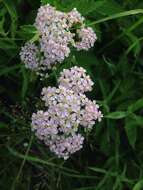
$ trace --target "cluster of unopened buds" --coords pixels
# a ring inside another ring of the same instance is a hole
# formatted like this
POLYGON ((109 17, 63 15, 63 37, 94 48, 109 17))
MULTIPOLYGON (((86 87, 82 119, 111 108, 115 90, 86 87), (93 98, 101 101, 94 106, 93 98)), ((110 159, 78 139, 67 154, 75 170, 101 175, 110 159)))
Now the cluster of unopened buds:
POLYGON ((92 47, 97 38, 96 35, 91 27, 86 27, 84 23, 84 19, 81 15, 75 8, 67 13, 56 10, 56 9, 48 4, 40 7, 34 24, 37 29, 37 39, 29 41, 21 48, 20 56, 23 63, 24 62, 26 67, 34 71, 42 77, 48 76, 47 74, 50 69, 54 68, 55 65, 64 61, 69 55, 71 51, 71 48, 75 48, 78 50, 87 50, 92 47))
POLYGON ((90 77, 87 75, 85 70, 81 67, 76 66, 69 69, 64 69, 60 74, 58 81, 58 88, 54 87, 44 87, 42 91, 42 99, 45 103, 45 107, 44 111, 42 110, 37 111, 37 113, 33 113, 32 118, 32 129, 35 133, 38 139, 42 140, 49 148, 52 152, 56 154, 60 158, 66 159, 70 157, 69 156, 82 148, 84 140, 84 132, 92 129, 96 122, 100 122, 103 116, 99 109, 99 105, 94 101, 89 100, 85 94, 88 91, 92 90, 93 83, 90 77))

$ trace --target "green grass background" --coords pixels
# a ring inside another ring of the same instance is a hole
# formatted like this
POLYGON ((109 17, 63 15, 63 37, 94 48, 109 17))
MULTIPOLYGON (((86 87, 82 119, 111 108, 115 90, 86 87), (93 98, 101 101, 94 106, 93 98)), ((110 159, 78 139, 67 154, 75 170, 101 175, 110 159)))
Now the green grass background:
POLYGON ((40 0, 9 0, 0 0, 0 190, 143 190, 143 44, 143 1, 139 0, 40 0), (97 34, 98 38, 94 48, 87 52, 75 52, 75 57, 66 61, 57 69, 56 74, 63 68, 70 67, 71 63, 83 66, 87 71, 95 83, 93 91, 88 95, 93 99, 97 99, 100 104, 104 117, 103 121, 95 126, 92 132, 87 135, 85 144, 83 149, 66 161, 57 158, 40 142, 32 135, 30 128, 30 119, 31 115, 40 105, 39 99, 42 86, 56 85, 55 74, 52 74, 46 81, 41 81, 32 73, 24 67, 19 58, 20 47, 29 39, 34 36, 34 30, 32 26, 38 9, 41 4, 49 3, 55 6, 60 10, 68 11, 75 7, 83 14, 87 20, 87 24, 93 27, 97 34))

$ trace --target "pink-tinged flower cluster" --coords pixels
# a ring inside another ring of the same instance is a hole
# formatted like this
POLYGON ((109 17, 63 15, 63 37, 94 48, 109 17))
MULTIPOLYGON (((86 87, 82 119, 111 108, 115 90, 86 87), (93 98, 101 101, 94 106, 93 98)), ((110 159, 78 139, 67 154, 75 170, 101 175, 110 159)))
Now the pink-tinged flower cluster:
POLYGON ((50 33, 50 36, 52 32, 58 32, 57 29, 63 30, 63 27, 65 30, 67 26, 68 26, 66 22, 67 21, 67 17, 66 13, 56 10, 56 8, 51 6, 48 3, 47 5, 41 6, 38 10, 37 16, 35 20, 35 25, 40 32, 40 33, 44 34, 42 33, 49 35, 50 33), (50 30, 51 28, 51 32, 50 30))
POLYGON ((68 137, 62 136, 57 136, 57 139, 54 141, 50 142, 50 145, 48 140, 48 142, 45 141, 45 144, 49 146, 51 152, 53 152, 60 157, 64 158, 65 160, 69 158, 70 155, 80 150, 83 146, 84 137, 80 134, 74 134, 76 133, 72 134, 72 135, 68 137))
POLYGON ((72 89, 74 91, 78 93, 83 93, 89 91, 93 90, 92 89, 93 84, 94 84, 89 75, 86 74, 86 70, 84 68, 75 66, 69 69, 65 69, 62 71, 58 81, 61 86, 63 86, 68 89, 72 89))
POLYGON ((83 120, 82 118, 81 125, 83 125, 85 127, 92 128, 95 123, 95 122, 97 119, 99 123, 100 122, 103 116, 100 110, 99 111, 99 106, 94 99, 94 101, 92 101, 88 99, 86 102, 84 112, 83 110, 82 116, 83 114, 83 120))
POLYGON ((68 26, 71 27, 75 24, 79 24, 83 25, 83 23, 85 19, 85 18, 81 16, 81 15, 77 10, 75 7, 74 9, 67 13, 67 17, 68 21, 67 19, 68 23, 68 26))
POLYGON ((67 13, 56 10, 56 9, 48 4, 48 5, 41 6, 38 11, 37 16, 35 20, 35 27, 37 28, 37 32, 39 36, 37 40, 36 38, 36 43, 34 42, 23 47, 22 48, 20 55, 21 55, 21 60, 25 63, 28 68, 36 70, 38 74, 39 74, 41 70, 41 73, 46 70, 52 69, 55 64, 63 62, 69 55, 70 53, 70 47, 74 46, 78 50, 86 50, 93 46, 95 41, 96 41, 96 35, 92 29, 88 27, 87 29, 85 26, 84 21, 84 17, 82 17, 80 13, 75 8, 69 12, 67 13), (27 54, 27 53, 31 47, 31 44, 35 49, 36 53, 38 48, 38 59, 34 58, 36 57, 34 52, 34 54, 31 53, 27 54), (78 25, 78 28, 76 28, 76 25, 78 25), (38 64, 37 62, 39 59, 38 64), (33 67, 30 66, 32 65, 33 67))
MULTIPOLYGON (((86 91, 79 91, 81 84, 77 82, 73 87, 68 85, 64 86, 60 83, 58 88, 54 87, 47 87, 49 88, 44 87, 42 91, 42 99, 45 103, 46 112, 41 110, 36 113, 33 113, 32 118, 32 130, 35 132, 36 136, 46 144, 52 152, 53 152, 59 157, 66 159, 72 154, 77 151, 81 149, 83 145, 84 137, 83 135, 85 131, 92 128, 96 122, 100 122, 103 115, 99 109, 99 105, 94 101, 89 100, 84 93, 86 91), (83 134, 79 134, 81 130, 83 134), (78 90, 76 90, 76 86, 77 88, 78 90)), ((74 69, 79 71, 83 69, 76 67, 69 69, 70 73, 74 69)), ((65 69, 61 75, 62 76, 65 71, 65 69)), ((85 74, 85 70, 83 73, 85 74)), ((69 81, 69 83, 73 81, 69 81)), ((83 75, 80 76, 83 77, 83 75)), ((86 89, 87 92, 87 88, 86 89)))
POLYGON ((21 60, 25 63, 25 67, 30 69, 33 70, 37 69, 39 65, 39 61, 38 57, 39 51, 38 47, 33 43, 31 42, 27 42, 21 49, 20 56, 21 60))
POLYGON ((57 42, 56 41, 56 40, 48 38, 46 35, 43 35, 40 40, 41 53, 42 51, 44 54, 45 59, 48 59, 49 60, 49 64, 47 65, 51 66, 53 64, 58 63, 56 62, 61 63, 63 61, 64 61, 65 58, 69 56, 70 50, 66 43, 63 43, 62 38, 61 39, 61 43, 57 42))
POLYGON ((97 37, 92 28, 90 27, 86 27, 88 28, 83 28, 79 30, 77 30, 78 38, 81 40, 75 43, 75 48, 76 46, 77 50, 88 50, 89 48, 93 47, 95 42, 97 38, 97 37))

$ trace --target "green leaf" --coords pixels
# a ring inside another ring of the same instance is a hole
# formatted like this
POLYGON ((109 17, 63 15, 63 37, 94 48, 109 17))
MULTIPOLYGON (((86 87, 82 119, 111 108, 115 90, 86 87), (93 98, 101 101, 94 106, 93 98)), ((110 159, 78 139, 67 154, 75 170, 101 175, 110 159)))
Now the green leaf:
POLYGON ((137 124, 133 122, 129 122, 129 120, 125 126, 125 130, 130 144, 133 148, 135 148, 135 144, 137 139, 137 124))
POLYGON ((11 49, 17 49, 17 46, 15 42, 9 38, 2 38, 4 39, 0 38, 0 49, 6 50, 11 49))
POLYGON ((108 177, 111 176, 109 177, 114 177, 115 179, 115 176, 117 180, 118 179, 123 182, 131 182, 130 179, 128 179, 124 174, 124 170, 121 175, 120 173, 119 175, 118 169, 117 171, 113 171, 109 169, 105 169, 94 167, 88 167, 89 169, 97 173, 105 174, 103 175, 108 177))
POLYGON ((128 116, 128 113, 123 111, 115 111, 117 112, 113 112, 105 116, 106 118, 113 119, 120 119, 124 118, 128 116))
POLYGON ((4 0, 3 2, 5 6, 6 7, 9 14, 11 18, 11 33, 12 37, 14 37, 16 32, 17 26, 17 14, 15 4, 16 3, 11 0, 4 0))
POLYGON ((23 38, 21 39, 27 40, 31 40, 29 39, 33 38, 33 35, 34 37, 36 33, 37 35, 37 30, 34 25, 24 25, 20 27, 20 29, 17 34, 21 37, 23 38))
POLYGON ((130 115, 132 116, 132 120, 133 118, 136 123, 136 125, 141 126, 139 127, 143 127, 143 117, 135 114, 130 115))
POLYGON ((24 159, 24 158, 28 161, 35 163, 38 163, 43 165, 47 165, 48 167, 52 166, 51 167, 59 168, 64 171, 67 172, 69 172, 69 176, 71 173, 71 175, 78 174, 78 172, 69 168, 61 166, 61 165, 56 164, 51 161, 51 157, 49 160, 44 160, 41 158, 35 157, 37 156, 29 155, 25 158, 25 155, 22 154, 18 152, 14 149, 10 147, 8 147, 9 152, 13 155, 19 158, 24 159))
POLYGON ((7 34, 5 31, 4 26, 5 22, 5 18, 6 10, 4 7, 2 10, 1 8, 0 19, 0 33, 2 36, 6 36, 7 34))
POLYGON ((0 76, 6 75, 9 74, 14 71, 19 69, 20 67, 20 65, 16 64, 18 65, 16 65, 9 67, 5 67, 0 69, 0 76))
POLYGON ((37 30, 35 26, 33 25, 24 25, 20 27, 21 30, 26 33, 33 33, 33 34, 37 33, 37 30))
POLYGON ((129 106, 128 111, 130 112, 134 112, 138 110, 143 108, 143 98, 141 98, 136 101, 136 102, 129 106))
POLYGON ((107 21, 116 19, 129 16, 134 15, 143 14, 143 9, 136 9, 134 10, 126 11, 115 14, 112 15, 104 18, 91 23, 90 25, 102 23, 107 21))
POLYGON ((5 17, 3 17, 0 22, 0 33, 1 35, 6 36, 6 34, 4 28, 5 17))
POLYGON ((119 80, 116 84, 115 82, 115 86, 111 92, 107 97, 106 101, 109 102, 113 99, 113 97, 118 89, 120 85, 121 81, 119 80))
POLYGON ((133 190, 142 190, 143 188, 143 179, 142 179, 136 183, 133 188, 133 190))
POLYGON ((108 0, 106 1, 105 1, 103 5, 96 10, 96 12, 100 13, 102 15, 109 16, 116 13, 123 11, 125 10, 115 1, 113 0, 108 0))
POLYGON ((105 0, 100 0, 96 1, 92 0, 74 0, 76 1, 71 1, 70 0, 71 4, 70 3, 65 6, 67 6, 67 10, 69 11, 74 8, 76 7, 79 12, 83 15, 86 15, 96 10, 100 7, 102 7, 102 5, 107 1, 105 0))
POLYGON ((134 53, 134 55, 138 55, 138 54, 140 51, 141 47, 138 40, 138 37, 131 32, 127 32, 126 35, 128 38, 126 41, 126 43, 130 44, 129 45, 129 48, 133 47, 132 48, 132 49, 134 53), (131 45, 134 44, 134 46, 131 45))
MULTIPOLYGON (((124 30, 121 34, 117 35, 115 39, 114 39, 106 45, 103 47, 102 51, 109 48, 109 47, 122 38, 129 32, 131 32, 138 28, 143 22, 143 15, 142 17, 137 20, 137 21, 132 24, 130 24, 130 26, 124 30)), ((127 54, 130 50, 130 46, 129 48, 126 52, 127 54)))
MULTIPOLYGON (((4 50, 6 54, 10 56, 12 57, 10 58, 14 58, 16 54, 17 54, 19 49, 18 48, 17 44, 14 42, 15 41, 9 38, 0 38, 0 49, 2 49, 4 53, 4 50)), ((10 61, 9 59, 8 62, 10 61)), ((0 61, 1 63, 1 59, 0 61)))
POLYGON ((13 0, 4 0, 3 2, 5 5, 9 13, 13 19, 17 19, 17 14, 14 2, 11 1, 13 0))

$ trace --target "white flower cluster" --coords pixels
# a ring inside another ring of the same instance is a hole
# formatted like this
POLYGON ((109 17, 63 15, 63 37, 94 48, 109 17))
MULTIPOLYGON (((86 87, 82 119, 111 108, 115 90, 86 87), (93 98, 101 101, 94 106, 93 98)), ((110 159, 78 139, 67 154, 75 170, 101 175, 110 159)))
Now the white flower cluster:
POLYGON ((23 46, 20 53, 21 59, 25 64, 27 68, 38 71, 36 72, 40 74, 40 71, 52 69, 55 64, 63 62, 65 58, 69 56, 70 52, 71 45, 79 50, 87 50, 91 47, 93 47, 95 42, 97 38, 92 28, 86 27, 84 23, 84 19, 79 12, 75 9, 67 13, 56 10, 56 9, 48 4, 40 7, 38 11, 37 16, 35 21, 35 25, 38 31, 39 36, 36 42, 26 43, 24 47, 23 46), (75 26, 78 25, 78 28, 75 26))
POLYGON ((83 93, 89 91, 93 90, 92 89, 93 84, 94 84, 89 75, 86 75, 86 70, 84 68, 75 66, 70 69, 65 69, 62 71, 58 80, 59 84, 67 88, 68 89, 72 90, 78 93, 83 93))
POLYGON ((39 52, 38 48, 34 43, 28 42, 21 48, 21 50, 20 54, 21 60, 25 63, 25 67, 30 69, 32 70, 36 70, 34 69, 38 68, 39 64, 38 54, 39 52))
POLYGON ((68 70, 64 70, 61 74, 59 81, 59 88, 53 87, 43 88, 42 93, 42 99, 45 103, 46 111, 38 111, 37 113, 33 113, 32 118, 32 129, 35 133, 39 140, 43 140, 46 145, 48 145, 49 149, 53 152, 59 157, 66 159, 72 154, 77 151, 81 149, 83 145, 84 138, 80 132, 81 131, 85 131, 92 128, 96 121, 100 122, 103 115, 99 109, 99 105, 94 101, 89 100, 83 92, 90 90, 93 83, 89 77, 85 74, 85 70, 82 68, 74 67, 68 70), (69 75, 69 81, 72 85, 63 83, 64 77, 65 75, 68 80, 69 75), (78 76, 71 79, 72 71, 74 75, 77 71, 78 76), (81 84, 85 82, 86 84, 82 90, 81 88, 81 84))
POLYGON ((87 28, 83 28, 79 30, 77 30, 78 35, 81 40, 75 43, 75 48, 76 46, 77 50, 87 50, 91 47, 93 47, 96 39, 97 39, 96 35, 93 30, 92 28, 88 27, 87 28))

